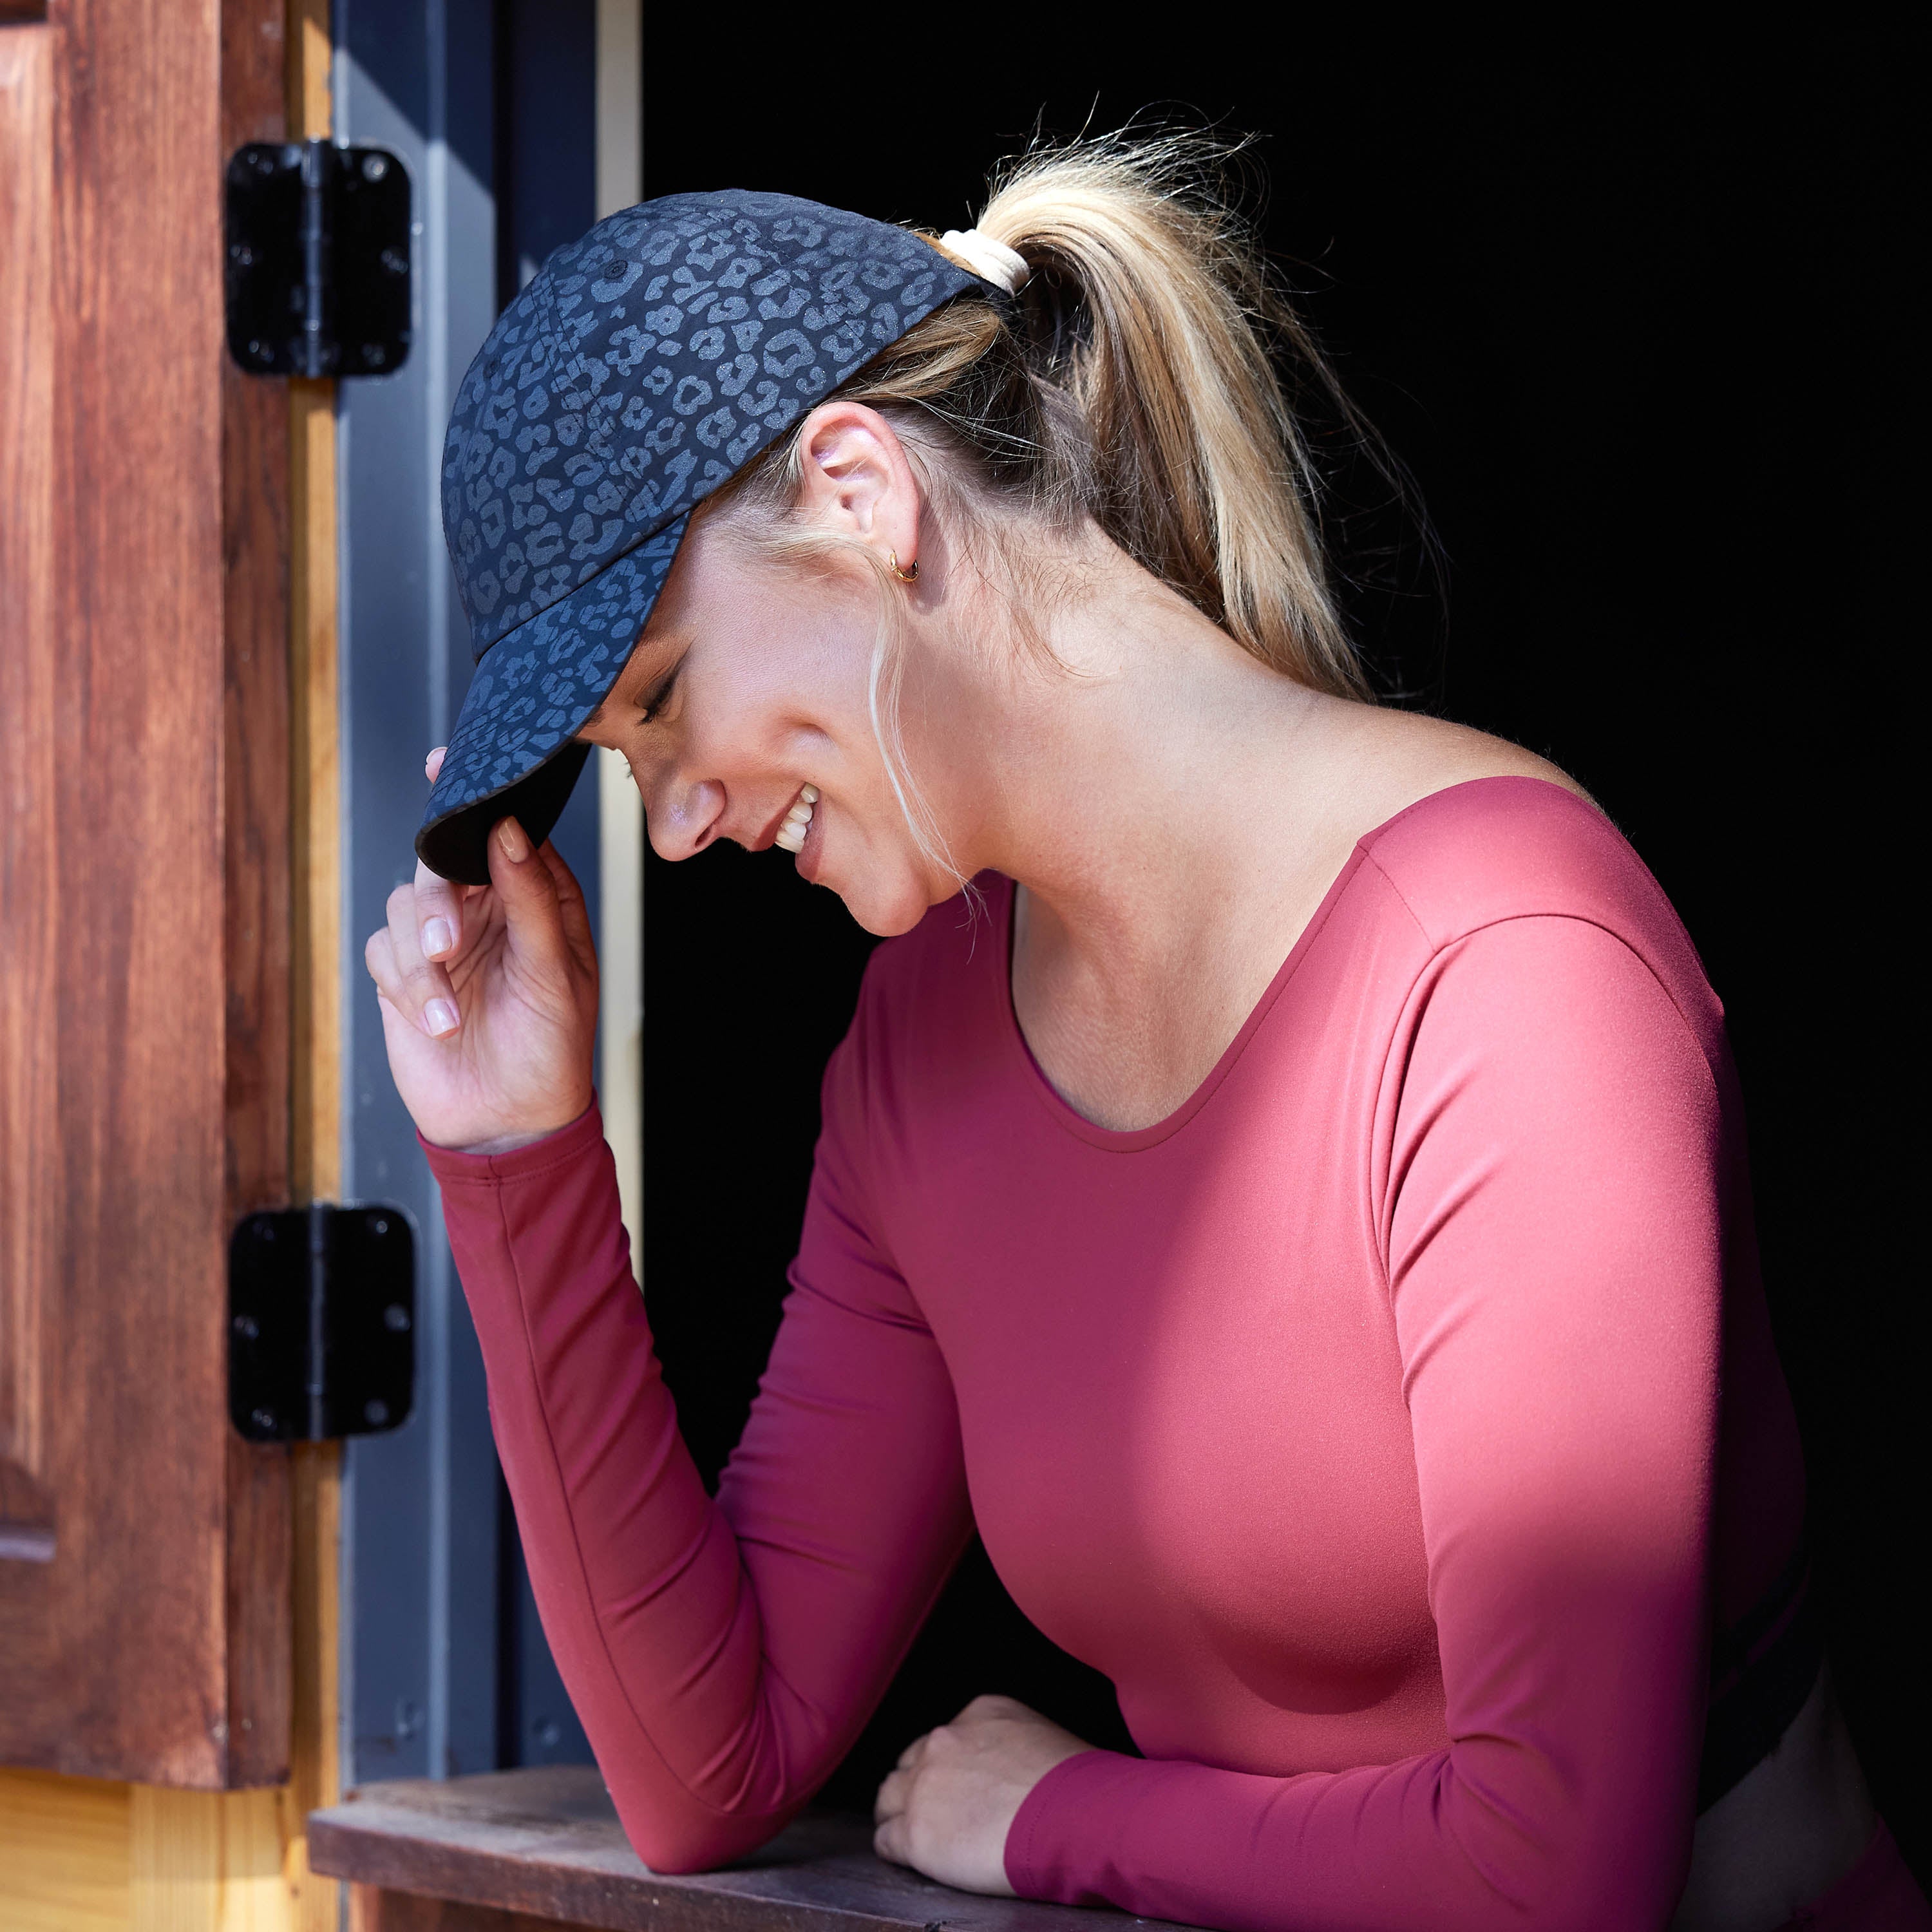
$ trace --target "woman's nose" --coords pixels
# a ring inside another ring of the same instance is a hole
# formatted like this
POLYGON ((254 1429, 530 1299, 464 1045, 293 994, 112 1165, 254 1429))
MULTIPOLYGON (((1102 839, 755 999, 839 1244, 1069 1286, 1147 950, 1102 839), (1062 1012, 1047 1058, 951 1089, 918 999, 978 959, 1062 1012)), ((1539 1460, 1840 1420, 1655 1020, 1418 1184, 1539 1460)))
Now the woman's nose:
POLYGON ((727 800, 724 786, 712 780, 685 783, 672 778, 647 793, 646 800, 647 829, 652 847, 661 858, 674 862, 690 856, 712 842, 727 800))

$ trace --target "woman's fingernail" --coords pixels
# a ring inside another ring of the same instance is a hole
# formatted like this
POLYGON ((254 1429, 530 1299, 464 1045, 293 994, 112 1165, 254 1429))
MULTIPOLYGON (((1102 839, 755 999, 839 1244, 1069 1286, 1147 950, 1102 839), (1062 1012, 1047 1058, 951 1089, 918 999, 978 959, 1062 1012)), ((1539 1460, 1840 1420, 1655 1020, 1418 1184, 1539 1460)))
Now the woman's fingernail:
POLYGON ((424 1009, 424 1019, 428 1030, 433 1036, 441 1038, 456 1030, 460 1024, 460 1016, 455 1007, 449 1001, 437 999, 428 1002, 424 1009))
POLYGON ((520 862, 527 859, 532 849, 526 836, 514 818, 508 818, 501 821, 496 829, 499 842, 506 856, 514 862, 520 862))
POLYGON ((424 923, 422 932, 422 940, 425 956, 432 958, 438 957, 453 947, 454 937, 448 923, 441 917, 433 917, 424 923))

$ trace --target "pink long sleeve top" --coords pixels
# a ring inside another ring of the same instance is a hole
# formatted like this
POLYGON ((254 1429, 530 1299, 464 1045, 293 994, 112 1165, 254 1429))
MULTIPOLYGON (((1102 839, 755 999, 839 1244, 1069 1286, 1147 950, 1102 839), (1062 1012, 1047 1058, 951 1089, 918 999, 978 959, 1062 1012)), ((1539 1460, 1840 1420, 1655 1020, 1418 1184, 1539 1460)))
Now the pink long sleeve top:
POLYGON ((874 955, 850 1030, 825 1075, 823 1135, 782 1324, 746 1430, 712 1500, 682 1444, 628 1267, 612 1166, 596 1116, 508 1156, 430 1152, 487 1366, 493 1420, 544 1626, 628 1835, 647 1863, 668 1870, 722 1862, 777 1831, 836 1765, 878 1701, 975 1526, 1012 1596, 1049 1637, 1110 1676, 1142 1758, 1091 1750, 1042 1778, 1012 1822, 1004 1861, 1018 1893, 1256 1932, 1663 1927, 1687 1870, 1712 1628, 1736 1621, 1785 1566, 1800 1534, 1804 1478, 1756 1273, 1740 1104, 1717 1000, 1660 888, 1598 812, 1551 784, 1496 778, 1441 791, 1364 838, 1249 1018, 1197 1093, 1154 1127, 1108 1132, 1064 1105, 1031 1060, 1010 1005, 1006 881, 986 879, 994 929, 970 930, 956 901, 874 955))

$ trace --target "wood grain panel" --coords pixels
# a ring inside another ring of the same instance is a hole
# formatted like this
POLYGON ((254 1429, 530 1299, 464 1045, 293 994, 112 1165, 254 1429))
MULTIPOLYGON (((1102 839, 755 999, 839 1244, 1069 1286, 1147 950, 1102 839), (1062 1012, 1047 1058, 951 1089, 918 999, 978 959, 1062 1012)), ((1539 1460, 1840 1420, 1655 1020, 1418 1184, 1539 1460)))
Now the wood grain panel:
POLYGON ((54 1118, 57 1061, 46 1024, 57 978, 54 910, 41 888, 58 871, 51 714, 54 653, 46 647, 52 604, 52 394, 46 374, 53 352, 52 35, 43 27, 11 27, 0 33, 0 1572, 10 1564, 50 1559, 56 1546, 54 1497, 46 1483, 42 1298, 29 1286, 43 1280, 57 1241, 58 1143, 48 1130, 54 1118))
MULTIPOLYGON (((290 924, 289 847, 291 806, 289 670, 290 435, 286 385, 243 375, 225 354, 220 359, 222 421, 226 1048, 226 1185, 232 1214, 290 1200, 290 924)), ((281 0, 226 0, 222 11, 222 130, 216 160, 246 141, 280 141, 285 134, 284 34, 281 0)))
POLYGON ((0 196, 8 227, 0 328, 29 342, 0 374, 0 463, 10 466, 0 562, 0 738, 11 791, 4 845, 8 919, 0 948, 0 1210, 7 1510, 50 1517, 51 1561, 0 1558, 0 1654, 8 1662, 0 1760, 202 1788, 280 1774, 287 1756, 289 1497, 286 1457, 232 1444, 225 1415, 225 1233, 236 1207, 285 1195, 289 1184, 286 415, 226 376, 221 328, 220 155, 237 128, 274 127, 281 94, 279 8, 237 0, 224 17, 213 0, 61 0, 46 23, 0 34, 0 196))
MULTIPOLYGON (((290 414, 285 384, 244 376, 225 354, 220 357, 222 434, 225 1018, 225 1221, 293 1198, 291 1160, 292 1006, 290 414)), ((228 1784, 278 1784, 287 1778, 290 1748, 292 1532, 290 1450, 280 1446, 249 1444, 228 1434, 227 1588, 228 1784)), ((284 0, 224 0, 220 16, 220 131, 214 165, 244 142, 286 138, 286 62, 284 0)))
POLYGON ((62 1298, 49 1377, 76 1396, 55 1411, 52 1474, 64 1521, 45 1612, 58 1659, 7 1720, 38 1762, 62 1769, 204 1786, 220 1783, 226 1756, 225 1439, 208 1425, 222 1405, 221 1220, 224 1210, 221 572, 218 208, 207 177, 218 142, 216 22, 211 4, 149 10, 126 0, 72 0, 56 10, 56 422, 53 734, 61 873, 43 887, 58 909, 60 1227, 57 1273, 43 1289, 62 1298))

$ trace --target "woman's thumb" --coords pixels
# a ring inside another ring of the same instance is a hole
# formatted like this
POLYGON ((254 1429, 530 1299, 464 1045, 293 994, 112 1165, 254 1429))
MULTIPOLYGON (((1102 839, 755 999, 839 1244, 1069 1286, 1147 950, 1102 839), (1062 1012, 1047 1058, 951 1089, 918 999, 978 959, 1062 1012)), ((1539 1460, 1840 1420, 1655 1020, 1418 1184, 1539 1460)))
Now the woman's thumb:
POLYGON ((568 950, 555 881, 518 819, 508 816, 494 826, 489 842, 488 858, 492 883, 502 904, 509 941, 513 947, 546 967, 567 964, 568 950))

